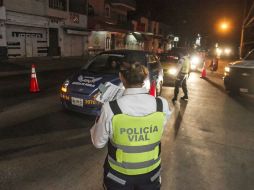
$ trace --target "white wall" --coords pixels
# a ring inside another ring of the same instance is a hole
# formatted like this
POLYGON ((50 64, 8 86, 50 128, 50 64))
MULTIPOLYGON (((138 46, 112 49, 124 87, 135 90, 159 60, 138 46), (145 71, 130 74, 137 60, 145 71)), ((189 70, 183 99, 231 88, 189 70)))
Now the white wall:
POLYGON ((11 10, 13 11, 27 13, 37 15, 45 15, 46 13, 47 3, 45 3, 49 0, 4 0, 4 5, 6 8, 6 10, 11 10))
POLYGON ((0 21, 0 46, 3 46, 1 47, 6 46, 6 28, 3 22, 1 23, 0 21))
POLYGON ((6 10, 4 6, 0 7, 0 20, 6 20, 6 10))
POLYGON ((6 23, 9 24, 15 25, 30 26, 46 28, 48 27, 48 22, 49 22, 47 18, 45 17, 31 15, 20 13, 13 12, 9 11, 7 11, 6 14, 6 23))
POLYGON ((63 53, 64 55, 62 56, 82 56, 84 53, 84 39, 85 37, 80 35, 76 35, 64 34, 64 40, 63 53))

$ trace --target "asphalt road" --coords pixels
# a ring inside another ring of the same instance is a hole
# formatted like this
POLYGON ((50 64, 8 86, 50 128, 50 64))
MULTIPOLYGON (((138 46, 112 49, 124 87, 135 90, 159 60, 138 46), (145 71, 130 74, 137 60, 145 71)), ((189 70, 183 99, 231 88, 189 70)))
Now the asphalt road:
MULTIPOLYGON (((98 150, 93 147, 91 143, 89 131, 94 122, 94 118, 79 114, 64 111, 59 103, 58 90, 62 82, 72 71, 63 71, 55 73, 44 73, 38 76, 41 92, 37 94, 29 94, 28 90, 29 76, 8 77, 0 80, 0 190, 101 190, 102 178, 102 167, 106 153, 106 149, 98 150)), ((208 80, 200 79, 198 74, 193 73, 188 81, 190 98, 188 102, 179 101, 174 105, 169 101, 173 113, 162 138, 162 161, 163 165, 162 178, 162 190, 215 190, 237 190, 241 189, 252 190, 254 186, 254 108, 253 100, 245 96, 234 98, 228 96, 225 92, 220 78, 209 76, 208 80)), ((163 87, 163 96, 169 100, 173 97, 173 87, 163 87)))

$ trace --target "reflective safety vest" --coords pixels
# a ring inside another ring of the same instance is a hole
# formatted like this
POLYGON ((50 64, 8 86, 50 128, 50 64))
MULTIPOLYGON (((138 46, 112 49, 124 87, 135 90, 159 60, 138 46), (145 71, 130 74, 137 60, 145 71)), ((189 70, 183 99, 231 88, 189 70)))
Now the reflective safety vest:
POLYGON ((183 60, 182 66, 181 73, 188 74, 190 71, 190 61, 189 57, 183 57, 184 61, 183 60))
POLYGON ((157 111, 151 114, 144 116, 130 116, 122 113, 116 101, 110 102, 110 106, 114 114, 112 121, 113 137, 108 144, 108 161, 111 168, 116 171, 123 174, 128 175, 137 175, 149 173, 155 169, 160 166, 161 160, 160 155, 161 149, 161 145, 160 141, 162 136, 164 120, 165 120, 165 113, 162 112, 163 108, 161 99, 156 98, 157 107, 157 111))

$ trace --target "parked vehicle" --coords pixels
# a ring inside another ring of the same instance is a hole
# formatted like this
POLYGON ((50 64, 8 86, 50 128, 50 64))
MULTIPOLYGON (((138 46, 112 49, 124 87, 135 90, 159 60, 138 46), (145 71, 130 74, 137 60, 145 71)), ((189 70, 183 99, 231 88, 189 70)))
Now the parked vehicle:
POLYGON ((66 80, 63 84, 60 92, 61 102, 64 108, 75 111, 83 113, 90 115, 99 115, 100 113, 101 104, 94 99, 99 92, 98 88, 101 83, 111 82, 116 85, 120 85, 121 82, 119 78, 119 74, 120 64, 125 61, 131 63, 139 62, 147 67, 149 71, 150 76, 146 80, 143 86, 149 90, 152 80, 156 80, 157 94, 160 95, 162 90, 163 80, 163 71, 161 65, 159 61, 155 55, 149 52, 133 50, 113 50, 100 53, 91 60, 90 60, 86 66, 68 78, 66 80))
POLYGON ((237 94, 242 93, 254 94, 254 50, 250 51, 244 59, 234 62, 225 67, 224 80, 224 84, 225 88, 229 93, 233 95, 237 94))

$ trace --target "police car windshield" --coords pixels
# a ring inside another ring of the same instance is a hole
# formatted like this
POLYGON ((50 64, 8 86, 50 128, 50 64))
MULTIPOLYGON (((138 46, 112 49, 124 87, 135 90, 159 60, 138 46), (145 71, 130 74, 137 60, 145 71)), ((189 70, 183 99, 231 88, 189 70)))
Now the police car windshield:
POLYGON ((244 59, 245 60, 254 60, 254 50, 250 51, 244 59))
POLYGON ((95 72, 112 73, 118 73, 120 68, 120 63, 122 63, 124 61, 125 57, 124 55, 118 54, 110 54, 104 53, 106 54, 100 54, 95 57, 91 60, 86 68, 89 71, 95 72))

